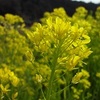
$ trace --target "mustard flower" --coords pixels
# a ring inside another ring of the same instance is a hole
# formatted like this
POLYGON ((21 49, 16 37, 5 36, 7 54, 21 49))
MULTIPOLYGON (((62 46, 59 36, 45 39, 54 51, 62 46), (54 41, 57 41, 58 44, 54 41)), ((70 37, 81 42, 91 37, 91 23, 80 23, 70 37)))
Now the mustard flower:
POLYGON ((83 69, 81 71, 83 75, 84 78, 89 78, 90 76, 89 72, 83 69))
POLYGON ((4 86, 1 84, 0 83, 1 92, 5 94, 6 94, 10 91, 12 91, 8 88, 11 86, 8 84, 5 86, 4 86))
POLYGON ((83 84, 84 88, 86 89, 90 88, 91 84, 87 79, 81 79, 79 82, 83 84))
POLYGON ((7 14, 5 15, 5 19, 8 23, 12 24, 16 24, 15 23, 19 22, 23 23, 24 21, 22 18, 17 15, 7 14))
POLYGON ((43 82, 42 81, 42 76, 37 74, 36 75, 36 81, 39 83, 43 82))
POLYGON ((75 84, 79 83, 83 75, 81 72, 80 72, 76 73, 76 74, 72 79, 72 83, 75 84))
POLYGON ((96 75, 96 77, 100 78, 100 72, 97 72, 96 75))
POLYGON ((18 93, 19 92, 16 92, 12 94, 12 100, 17 100, 16 97, 17 99, 18 93))

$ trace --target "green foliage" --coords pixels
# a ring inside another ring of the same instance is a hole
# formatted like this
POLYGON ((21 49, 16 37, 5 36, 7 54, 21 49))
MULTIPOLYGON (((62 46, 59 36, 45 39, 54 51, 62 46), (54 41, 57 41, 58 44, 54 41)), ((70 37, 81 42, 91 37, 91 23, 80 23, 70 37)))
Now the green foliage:
MULTIPOLYGON (((77 20, 75 19, 79 18, 78 19, 87 21, 89 24, 90 22, 91 30, 88 35, 90 36, 91 40, 91 41, 88 46, 92 48, 90 49, 94 52, 89 56, 90 57, 86 60, 85 61, 87 64, 85 68, 90 74, 90 76, 89 80, 91 83, 91 89, 89 91, 91 92, 92 96, 91 95, 91 100, 99 100, 100 86, 99 87, 100 81, 99 77, 96 77, 99 75, 100 71, 100 66, 99 62, 100 56, 100 52, 99 47, 100 49, 100 43, 99 45, 100 41, 100 7, 98 7, 95 13, 95 17, 94 17, 90 14, 86 13, 86 12, 87 11, 83 10, 84 12, 82 12, 82 9, 84 8, 76 8, 78 9, 74 15, 73 14, 73 19, 77 20), (83 17, 79 16, 83 14, 84 15, 83 17)), ((87 24, 84 25, 87 26, 87 24)))
POLYGON ((93 88, 92 86, 91 91, 93 95, 92 99, 93 98, 92 100, 97 99, 95 100, 99 100, 100 86, 99 87, 100 82, 100 78, 98 77, 97 77, 100 72, 100 62, 99 64, 100 56, 100 52, 99 47, 100 49, 100 43, 99 45, 100 41, 100 15, 99 17, 100 13, 100 7, 98 7, 95 13, 95 18, 91 17, 93 16, 88 16, 90 17, 86 19, 90 22, 88 23, 91 23, 92 29, 90 33, 89 34, 91 38, 91 43, 89 45, 91 48, 93 52, 87 61, 88 62, 88 66, 87 70, 90 71, 90 76, 91 74, 90 80, 92 84, 93 88))
POLYGON ((99 27, 100 20, 99 15, 99 7, 96 12, 96 18, 93 18, 92 15, 89 15, 86 9, 82 7, 76 9, 75 14, 71 17, 68 16, 63 8, 54 9, 52 13, 46 12, 41 20, 41 23, 34 23, 29 29, 25 25, 23 19, 16 15, 6 14, 4 17, 0 15, 0 94, 1 100, 58 100, 89 100, 95 97, 93 93, 94 88, 89 88, 96 83, 95 89, 98 89, 100 81, 100 71, 97 69, 100 69, 98 61, 99 61, 99 43, 100 39, 99 38, 100 34, 99 27), (94 66, 92 66, 95 65, 95 69, 94 66))
MULTIPOLYGON (((26 53, 26 52, 30 50, 29 45, 27 41, 25 36, 23 36, 23 34, 19 31, 23 30, 24 26, 23 19, 18 16, 13 15, 9 14, 6 14, 5 17, 1 16, 0 17, 0 79, 1 89, 2 91, 0 92, 1 94, 1 96, 0 96, 3 100, 12 99, 15 94, 17 93, 20 96, 17 98, 21 99, 22 95, 20 95, 20 92, 24 95, 29 91, 27 90, 29 83, 26 82, 29 80, 27 80, 29 76, 26 74, 30 73, 27 71, 31 69, 29 68, 28 67, 33 64, 30 64, 27 60, 26 63, 23 59, 23 57, 26 53), (9 86, 9 91, 6 93, 3 92, 2 87, 7 86, 5 85, 9 86), (26 91, 26 93, 22 93, 25 91, 25 89, 26 91), (23 85, 23 81, 24 83, 26 85, 23 85), (10 75, 11 77, 11 78, 9 77, 10 75)), ((30 89, 31 86, 29 86, 30 89)), ((14 98, 13 100, 15 100, 14 98)))

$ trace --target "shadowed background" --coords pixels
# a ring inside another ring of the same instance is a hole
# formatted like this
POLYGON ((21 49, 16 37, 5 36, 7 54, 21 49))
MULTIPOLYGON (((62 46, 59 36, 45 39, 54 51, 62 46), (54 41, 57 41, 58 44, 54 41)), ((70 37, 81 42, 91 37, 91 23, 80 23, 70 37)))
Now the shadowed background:
POLYGON ((20 16, 24 19, 26 24, 29 25, 30 25, 35 21, 39 21, 40 18, 44 16, 43 15, 45 11, 49 11, 49 12, 53 11, 54 8, 63 7, 64 7, 64 8, 69 16, 72 16, 75 11, 76 8, 80 6, 84 6, 89 12, 92 11, 93 11, 93 15, 96 9, 98 5, 99 6, 100 4, 87 3, 74 1, 68 0, 0 0, 0 15, 3 15, 7 13, 16 14, 20 16))

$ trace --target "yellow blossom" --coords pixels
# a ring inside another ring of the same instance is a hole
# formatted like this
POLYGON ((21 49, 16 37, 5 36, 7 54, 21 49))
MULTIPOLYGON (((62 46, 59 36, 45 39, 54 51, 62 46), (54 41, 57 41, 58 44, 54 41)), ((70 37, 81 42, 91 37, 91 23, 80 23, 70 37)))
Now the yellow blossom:
POLYGON ((81 72, 80 72, 76 73, 76 74, 72 79, 72 83, 75 84, 79 83, 80 80, 83 75, 81 72))
POLYGON ((91 85, 91 83, 86 79, 81 79, 80 82, 81 83, 83 84, 84 88, 86 88, 86 89, 90 87, 91 85))
POLYGON ((88 78, 90 76, 88 71, 87 71, 83 69, 81 71, 83 75, 83 77, 88 78))
POLYGON ((97 72, 96 75, 96 77, 100 78, 100 72, 97 72))
POLYGON ((11 81, 12 85, 15 87, 18 85, 19 81, 20 80, 16 77, 13 77, 11 81))
POLYGON ((17 96, 18 96, 18 92, 14 92, 16 93, 12 94, 12 100, 16 100, 17 96))
POLYGON ((10 87, 8 83, 6 86, 4 86, 1 84, 0 83, 1 92, 3 92, 5 94, 10 91, 12 91, 8 88, 10 87))
POLYGON ((39 83, 43 82, 42 81, 42 76, 37 74, 36 75, 36 81, 39 83))

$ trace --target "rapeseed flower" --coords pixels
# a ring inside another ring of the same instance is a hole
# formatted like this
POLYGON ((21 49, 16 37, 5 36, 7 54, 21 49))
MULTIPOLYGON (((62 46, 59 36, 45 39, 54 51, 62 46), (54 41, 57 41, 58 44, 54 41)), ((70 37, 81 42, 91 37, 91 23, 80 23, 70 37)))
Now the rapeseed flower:
POLYGON ((10 85, 8 84, 4 86, 2 85, 4 84, 0 84, 0 88, 2 93, 5 94, 6 94, 10 91, 12 90, 9 89, 10 85))
POLYGON ((97 72, 96 75, 96 77, 100 78, 100 72, 97 72))
POLYGON ((79 83, 83 75, 81 72, 80 72, 76 73, 76 74, 72 79, 72 83, 75 84, 79 83))

